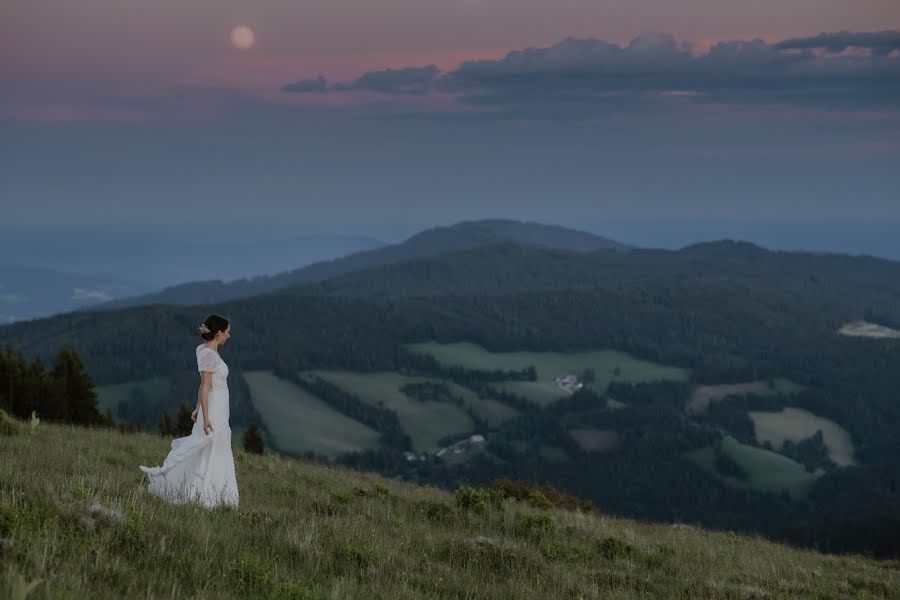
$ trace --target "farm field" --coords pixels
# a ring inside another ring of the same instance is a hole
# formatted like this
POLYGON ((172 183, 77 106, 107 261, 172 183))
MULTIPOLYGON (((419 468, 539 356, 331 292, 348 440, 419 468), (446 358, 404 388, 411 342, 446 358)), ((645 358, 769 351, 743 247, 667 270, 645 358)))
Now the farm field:
POLYGON ((277 377, 267 371, 251 371, 242 373, 250 389, 253 404, 262 417, 266 427, 272 435, 279 450, 296 455, 309 451, 330 456, 377 447, 380 434, 371 428, 338 412, 326 403, 291 382, 277 377))
POLYGON ((392 372, 370 373, 359 373, 347 371, 316 370, 302 372, 301 376, 309 374, 318 376, 338 387, 357 396, 365 402, 395 411, 402 427, 412 439, 413 447, 416 452, 433 452, 441 447, 437 441, 447 435, 473 431, 474 424, 469 416, 459 407, 448 402, 429 401, 424 402, 411 398, 400 390, 405 384, 430 381, 437 383, 441 380, 407 376, 392 372))
POLYGON ((96 387, 95 392, 97 396, 98 406, 101 413, 106 413, 109 409, 114 419, 118 421, 117 415, 120 402, 130 403, 134 400, 140 402, 145 407, 149 406, 158 407, 166 405, 170 391, 171 381, 170 377, 159 376, 148 379, 96 387), (134 397, 136 387, 139 391, 139 397, 134 397))
POLYGON ((815 480, 825 472, 819 468, 811 474, 802 465, 793 460, 775 452, 743 444, 728 435, 722 441, 722 449, 749 475, 746 480, 722 476, 715 468, 715 449, 711 446, 687 453, 687 457, 729 485, 738 488, 749 488, 761 491, 777 493, 785 491, 798 500, 804 497, 815 480))
POLYGON ((778 393, 787 394, 796 393, 803 390, 803 387, 787 379, 778 378, 773 381, 773 387, 766 381, 757 381, 735 384, 697 386, 693 391, 689 402, 686 408, 687 412, 693 414, 698 414, 706 411, 711 403, 719 401, 733 395, 772 395, 778 393))
POLYGON ((429 342, 407 345, 408 349, 414 352, 430 355, 443 366, 456 366, 469 369, 488 371, 497 370, 520 370, 532 365, 537 373, 537 382, 513 381, 493 384, 498 388, 520 395, 537 404, 546 405, 569 393, 556 384, 555 377, 573 374, 579 377, 587 368, 594 371, 595 379, 588 387, 601 393, 605 392, 612 381, 639 382, 662 380, 687 381, 690 371, 638 359, 626 353, 610 350, 602 350, 574 353, 557 353, 519 352, 497 353, 489 351, 478 345, 466 342, 443 344, 429 342))
POLYGON ((864 321, 855 321, 843 325, 837 332, 843 335, 857 337, 884 338, 900 338, 900 330, 864 321))
POLYGON ((620 440, 619 434, 613 430, 589 429, 569 429, 569 433, 582 449, 589 452, 594 451, 605 451, 610 450, 616 447, 620 440))
POLYGON ((849 433, 835 422, 802 409, 787 407, 779 412, 752 411, 748 413, 754 423, 757 439, 760 443, 768 441, 776 450, 781 448, 786 440, 798 442, 814 435, 817 430, 822 430, 823 440, 832 461, 839 466, 855 465, 853 441, 849 433))

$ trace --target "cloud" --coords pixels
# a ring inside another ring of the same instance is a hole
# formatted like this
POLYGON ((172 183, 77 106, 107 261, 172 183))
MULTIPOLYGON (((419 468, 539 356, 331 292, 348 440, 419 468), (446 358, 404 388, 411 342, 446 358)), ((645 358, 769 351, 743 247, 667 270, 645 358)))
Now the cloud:
POLYGON ((90 290, 79 288, 74 288, 72 298, 74 300, 90 300, 105 301, 112 300, 112 296, 101 290, 90 290))
POLYGON ((886 31, 873 33, 829 32, 814 37, 790 39, 771 44, 760 39, 718 42, 704 54, 693 54, 691 46, 665 34, 643 34, 624 46, 593 38, 567 38, 552 46, 511 51, 501 59, 466 61, 450 72, 439 73, 436 66, 369 72, 352 82, 333 86, 334 91, 371 90, 386 94, 435 93, 453 94, 460 104, 539 116, 580 118, 617 110, 638 110, 666 103, 670 106, 688 103, 781 104, 867 110, 900 106, 900 59, 893 51, 900 48, 900 31, 886 31), (864 48, 872 52, 843 54, 846 48, 864 48))
POLYGON ((900 31, 889 31, 854 33, 847 31, 830 33, 822 33, 814 37, 800 38, 792 38, 775 44, 776 48, 780 50, 812 49, 823 48, 832 53, 840 53, 851 47, 871 49, 873 53, 884 56, 895 50, 900 50, 900 31))
POLYGON ((317 79, 309 79, 298 81, 294 83, 283 86, 283 91, 298 93, 325 93, 327 90, 327 82, 325 77, 320 75, 317 79))
POLYGON ((430 91, 439 72, 438 68, 434 64, 423 67, 409 67, 401 69, 389 69, 368 72, 353 81, 336 83, 328 88, 325 77, 321 76, 317 79, 302 80, 292 84, 285 85, 282 89, 287 92, 303 93, 314 92, 324 93, 330 90, 336 92, 363 91, 373 91, 385 94, 400 95, 423 95, 430 91))

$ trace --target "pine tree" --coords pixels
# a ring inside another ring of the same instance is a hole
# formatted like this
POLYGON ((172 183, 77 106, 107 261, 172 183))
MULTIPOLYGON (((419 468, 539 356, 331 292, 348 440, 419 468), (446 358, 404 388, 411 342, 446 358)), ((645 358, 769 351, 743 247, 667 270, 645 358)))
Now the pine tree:
POLYGON ((159 435, 163 437, 171 437, 175 435, 175 426, 168 414, 165 410, 161 410, 157 427, 159 435))
POLYGON ((194 423, 191 417, 191 410, 183 402, 180 406, 176 419, 175 428, 175 434, 180 437, 186 436, 190 435, 193 428, 194 423))
POLYGON ((92 381, 86 373, 83 364, 74 349, 70 347, 63 347, 57 354, 52 373, 55 385, 55 400, 62 403, 59 418, 65 421, 76 423, 98 423, 104 421, 103 416, 98 412, 97 400, 92 381))
POLYGON ((261 455, 264 454, 264 443, 260 433, 259 429, 255 423, 251 423, 247 430, 245 432, 242 440, 244 449, 248 452, 261 455))

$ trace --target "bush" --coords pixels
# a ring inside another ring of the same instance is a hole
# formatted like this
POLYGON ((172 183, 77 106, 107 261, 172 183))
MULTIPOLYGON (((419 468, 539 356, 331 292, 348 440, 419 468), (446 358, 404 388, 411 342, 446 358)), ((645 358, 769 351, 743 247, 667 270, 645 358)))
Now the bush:
POLYGON ((584 547, 574 545, 559 541, 551 541, 540 545, 540 551, 547 559, 555 561, 559 560, 566 561, 571 561, 580 560, 588 556, 588 552, 584 547))
POLYGON ((625 558, 631 556, 635 551, 634 547, 616 538, 608 537, 597 542, 596 549, 600 555, 609 560, 614 560, 618 558, 625 558))
POLYGON ((456 490, 455 495, 456 503, 459 508, 466 510, 471 510, 475 512, 483 512, 487 506, 487 499, 480 491, 468 486, 461 486, 456 490))
POLYGON ((533 489, 529 492, 527 500, 529 504, 536 508, 543 509, 552 509, 555 505, 546 496, 544 493, 537 489, 533 489))
POLYGON ((358 544, 349 544, 341 546, 336 553, 338 559, 342 562, 351 564, 361 569, 365 569, 375 565, 380 559, 378 553, 373 549, 367 546, 358 544))
MULTIPOLYGON (((503 478, 494 480, 489 484, 490 488, 500 490, 505 496, 520 500, 529 501, 533 490, 538 492, 555 507, 568 510, 579 510, 586 513, 598 514, 599 510, 592 502, 577 497, 560 490, 551 485, 536 485, 517 480, 503 478)), ((535 496, 537 502, 541 502, 540 497, 535 496)))
POLYGON ((330 497, 333 502, 339 504, 345 504, 351 502, 354 496, 352 492, 344 490, 330 492, 330 497))
POLYGON ((526 532, 548 532, 556 529, 556 521, 552 516, 540 513, 524 513, 519 516, 519 524, 522 530, 526 532))
POLYGON ((2 409, 0 409, 0 435, 5 435, 9 436, 17 434, 19 429, 17 422, 13 419, 2 409))
POLYGON ((229 563, 229 575, 235 582, 241 591, 251 593, 256 593, 268 591, 271 586, 271 570, 266 562, 248 553, 244 553, 240 558, 233 560, 229 563))

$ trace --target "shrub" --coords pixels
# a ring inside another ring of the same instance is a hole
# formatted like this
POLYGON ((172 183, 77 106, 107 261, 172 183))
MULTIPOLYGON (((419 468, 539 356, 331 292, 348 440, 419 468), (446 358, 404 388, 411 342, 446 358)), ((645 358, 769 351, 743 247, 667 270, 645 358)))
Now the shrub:
POLYGON ((240 558, 233 560, 229 563, 229 573, 230 577, 237 585, 242 592, 256 593, 267 591, 271 586, 271 570, 265 561, 248 553, 244 553, 240 558))
POLYGON ((607 537, 597 542, 596 549, 600 555, 609 560, 614 560, 618 558, 625 558, 630 556, 635 552, 635 548, 627 543, 615 538, 607 537))
POLYGON ((533 489, 529 492, 527 500, 529 504, 536 508, 543 509, 550 509, 554 507, 554 504, 546 496, 543 492, 538 489, 533 489))
POLYGON ((339 504, 345 504, 350 502, 353 498, 353 494, 351 491, 341 490, 331 492, 330 497, 333 502, 339 504))
POLYGON ((526 532, 548 532, 554 530, 557 524, 555 519, 552 516, 540 513, 522 513, 519 517, 519 524, 522 530, 526 532))
POLYGON ((460 486, 455 493, 457 506, 462 509, 469 510, 476 512, 482 512, 489 506, 499 510, 503 509, 505 500, 505 496, 502 491, 494 488, 477 489, 467 486, 460 486))
POLYGON ((568 510, 578 510, 588 513, 599 513, 598 509, 592 502, 577 497, 562 491, 549 484, 539 485, 530 484, 519 480, 513 480, 504 478, 494 480, 489 484, 490 488, 498 489, 507 497, 528 501, 532 491, 538 491, 555 507, 568 510))
POLYGON ((17 422, 10 417, 3 409, 0 409, 0 435, 5 435, 9 436, 17 434, 19 429, 17 422))
POLYGON ((559 541, 550 541, 541 545, 539 549, 544 556, 550 560, 574 561, 583 559, 588 556, 587 548, 559 541))
POLYGON ((471 510, 475 512, 483 512, 487 506, 487 499, 485 495, 478 490, 468 486, 461 486, 456 490, 455 495, 456 503, 459 508, 466 510, 471 510))
POLYGON ((337 551, 337 557, 340 561, 354 565, 359 568, 364 569, 373 566, 381 559, 375 550, 367 546, 359 544, 347 544, 340 547, 337 551))

